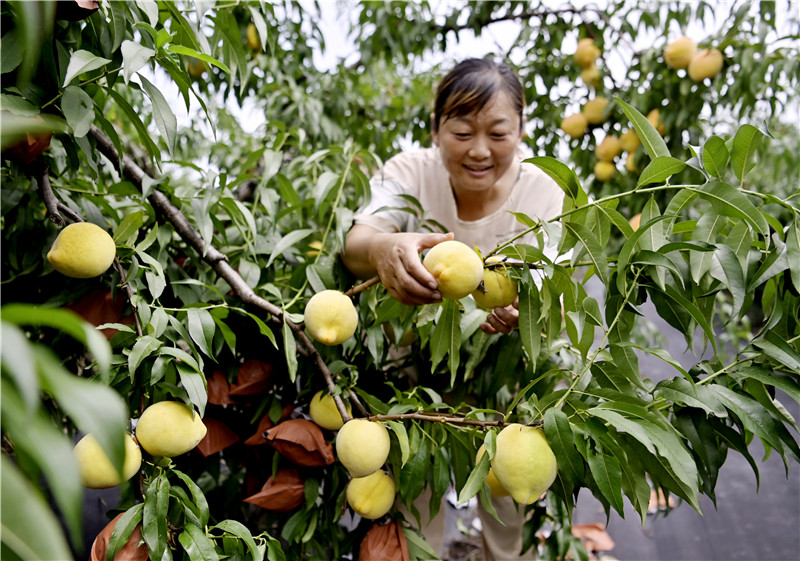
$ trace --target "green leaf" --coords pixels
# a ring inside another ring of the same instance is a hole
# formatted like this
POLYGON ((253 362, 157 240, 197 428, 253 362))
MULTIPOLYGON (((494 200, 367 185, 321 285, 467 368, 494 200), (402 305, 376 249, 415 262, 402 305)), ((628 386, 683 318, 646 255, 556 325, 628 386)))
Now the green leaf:
POLYGON ((743 424, 746 429, 757 436, 785 457, 784 443, 788 445, 790 454, 796 461, 800 461, 800 448, 784 425, 771 416, 768 410, 754 399, 738 393, 731 389, 720 385, 715 385, 714 389, 718 398, 743 424))
POLYGON ((709 389, 708 387, 695 385, 689 380, 682 378, 672 378, 662 381, 657 384, 655 392, 665 399, 683 405, 700 409, 711 415, 722 418, 727 417, 727 412, 719 401, 715 398, 713 389, 709 389))
POLYGON ((106 552, 106 559, 110 561, 114 561, 117 553, 127 542, 137 525, 141 524, 143 508, 143 503, 138 503, 129 508, 117 521, 110 537, 106 552))
POLYGON ((658 156, 652 160, 642 172, 637 184, 637 188, 650 184, 663 182, 670 177, 681 171, 686 167, 686 163, 670 156, 658 156))
POLYGON ((461 505, 466 503, 480 491, 484 484, 490 468, 490 464, 489 453, 482 455, 471 472, 464 486, 460 491, 458 495, 457 505, 461 505))
POLYGON ((773 330, 769 330, 764 334, 763 338, 752 341, 753 346, 759 348, 768 356, 787 368, 789 372, 800 373, 800 354, 782 337, 773 330))
POLYGON ((387 421, 386 423, 392 430, 397 438, 401 453, 401 467, 405 465, 409 458, 410 452, 409 442, 407 432, 404 424, 397 421, 387 421))
POLYGON ((132 376, 133 375, 141 362, 161 347, 162 343, 160 340, 148 335, 143 335, 137 339, 128 357, 128 368, 132 376))
POLYGON ((140 210, 135 212, 127 213, 122 220, 116 229, 113 237, 117 245, 131 246, 138 236, 139 231, 144 223, 144 211, 140 210))
POLYGON ((66 87, 74 78, 84 73, 101 68, 111 62, 111 60, 99 57, 88 51, 82 49, 73 52, 70 58, 65 77, 62 87, 66 87))
POLYGON ((123 75, 125 84, 128 84, 130 77, 148 63, 149 60, 154 57, 156 53, 154 50, 129 40, 124 40, 121 45, 121 51, 123 59, 123 75))
POLYGON ((21 397, 26 414, 31 415, 37 412, 40 406, 39 383, 36 371, 34 358, 30 344, 23 331, 11 324, 4 321, 2 325, 2 333, 0 340, 2 347, 0 354, 0 365, 4 374, 8 373, 21 397))
POLYGON ((660 156, 669 157, 670 153, 665 141, 645 116, 632 106, 618 97, 614 98, 633 125, 639 137, 646 152, 650 158, 654 160, 660 156))
POLYGON ((201 53, 193 49, 180 45, 171 44, 167 48, 168 50, 177 54, 190 56, 202 60, 219 68, 225 73, 230 74, 230 69, 225 64, 211 56, 201 53))
POLYGON ((159 89, 157 88, 143 76, 139 75, 140 80, 151 101, 153 113, 156 125, 164 140, 170 155, 173 155, 177 139, 177 119, 171 108, 169 103, 159 89))
POLYGON ((563 223, 564 227, 582 243, 586 249, 590 259, 594 265, 595 272, 604 284, 608 284, 608 261, 598 240, 596 235, 583 225, 579 223, 567 221, 563 223))
POLYGON ((273 249, 264 267, 265 268, 269 268, 276 257, 282 253, 287 249, 296 245, 298 242, 314 232, 314 229, 301 229, 291 231, 279 240, 273 249))
POLYGON ((161 152, 153 141, 147 128, 142 121, 138 114, 131 106, 126 99, 112 88, 108 91, 115 104, 123 111, 136 130, 140 141, 146 149, 152 160, 160 164, 161 158, 161 152))
MULTIPOLYGON (((292 330, 287 321, 283 321, 282 328, 284 353, 287 363, 287 369, 290 380, 294 383, 297 373, 298 364, 297 357, 296 342, 292 330)), ((283 319, 286 319, 285 314, 283 319)))
POLYGON ((522 344, 534 369, 536 365, 540 351, 542 338, 540 321, 541 311, 541 305, 538 288, 534 282, 525 282, 522 286, 519 296, 518 306, 519 310, 519 331, 522 344))
POLYGON ((199 308, 189 308, 187 311, 188 331, 193 341, 197 344, 201 351, 208 356, 213 358, 214 354, 212 349, 213 345, 213 340, 216 329, 216 325, 211 314, 208 310, 199 308))
POLYGON ((737 256, 729 246, 725 245, 719 245, 713 256, 711 271, 711 275, 724 283, 730 292, 733 298, 733 308, 731 312, 731 317, 737 317, 743 308, 747 294, 743 270, 737 256), (718 274, 720 269, 723 274, 718 274))
POLYGON ((75 313, 65 309, 47 308, 15 303, 3 306, 0 312, 4 321, 19 325, 47 326, 68 334, 85 345, 94 358, 100 370, 101 380, 106 381, 110 375, 111 349, 107 339, 90 324, 75 313))
POLYGON ((444 356, 448 354, 448 365, 451 376, 451 386, 454 382, 460 356, 461 332, 457 302, 453 300, 444 300, 441 305, 442 312, 435 326, 430 340, 431 356, 431 369, 434 370, 444 356))
MULTIPOLYGON (((3 433, 15 444, 17 456, 28 459, 28 464, 33 463, 36 467, 35 472, 40 470, 45 477, 49 488, 73 538, 79 540, 81 536, 81 519, 83 489, 80 482, 80 474, 72 453, 73 445, 63 432, 55 426, 49 416, 41 409, 32 416, 27 414, 23 408, 21 399, 15 389, 6 383, 3 377, 0 381, 0 392, 3 433)), ((5 505, 6 488, 2 487, 2 498, 5 505)), ((17 510, 13 508, 7 513, 12 514, 17 510)), ((5 542, 5 532, 1 537, 5 542)), ((28 476, 37 477, 37 473, 28 476)))
POLYGON ((263 554, 256 544, 249 529, 240 522, 228 519, 230 520, 224 520, 214 526, 212 529, 217 529, 231 534, 244 541, 252 557, 253 561, 263 561, 263 554))
POLYGON ((2 480, 2 494, 0 494, 0 518, 2 549, 11 557, 28 560, 44 559, 72 561, 73 557, 60 525, 53 511, 33 485, 24 477, 16 466, 6 455, 0 456, 0 476, 2 480))
POLYGON ((192 524, 186 524, 183 531, 179 536, 179 541, 188 555, 191 561, 215 561, 219 560, 214 544, 203 531, 203 530, 192 524))
POLYGON ((61 107, 67 122, 72 129, 73 133, 76 137, 83 137, 89 132, 95 116, 93 100, 85 91, 78 87, 74 86, 69 86, 64 90, 61 103, 61 107))
POLYGON ((143 509, 142 528, 143 538, 147 545, 151 559, 164 559, 168 552, 168 530, 167 525, 169 494, 170 485, 166 476, 163 472, 152 481, 146 491, 143 509))
POLYGON ((730 154, 724 140, 717 136, 712 136, 704 143, 702 154, 703 167, 709 174, 716 177, 721 180, 723 179, 723 172, 730 159, 730 154))
POLYGON ((533 163, 553 179, 561 188, 567 196, 577 202, 581 202, 586 200, 586 195, 582 188, 579 180, 573 169, 556 159, 551 157, 535 157, 524 160, 533 163))
POLYGON ((175 365, 180 377, 181 385, 186 391, 192 404, 196 406, 201 416, 203 416, 207 402, 207 389, 203 375, 192 369, 183 362, 176 362, 175 365))
POLYGON ((179 470, 173 469, 173 473, 182 480, 191 494, 193 500, 199 514, 201 524, 206 525, 208 522, 210 514, 208 503, 206 498, 203 492, 193 479, 179 470))
POLYGON ((731 150, 731 159, 734 172, 742 185, 744 182, 744 177, 755 165, 754 159, 756 152, 764 137, 765 134, 752 125, 746 124, 740 127, 734 137, 731 150))
POLYGON ((588 453, 586 459, 593 477, 599 489, 603 496, 616 511, 622 515, 624 507, 622 497, 622 472, 619 461, 615 457, 599 453, 588 453))
POLYGON ((794 221, 787 226, 786 237, 786 243, 787 259, 791 277, 792 283, 796 288, 800 289, 800 228, 797 216, 794 221))
POLYGON ((769 225, 760 211, 754 206, 743 192, 728 183, 714 181, 698 187, 689 187, 713 205, 716 211, 727 216, 747 221, 759 234, 766 237, 769 233, 769 225))
POLYGON ((547 441, 557 458, 559 474, 571 482, 581 481, 584 475, 584 466, 580 455, 575 447, 572 429, 567 415, 560 409, 552 407, 545 411, 544 420, 544 430, 547 441))

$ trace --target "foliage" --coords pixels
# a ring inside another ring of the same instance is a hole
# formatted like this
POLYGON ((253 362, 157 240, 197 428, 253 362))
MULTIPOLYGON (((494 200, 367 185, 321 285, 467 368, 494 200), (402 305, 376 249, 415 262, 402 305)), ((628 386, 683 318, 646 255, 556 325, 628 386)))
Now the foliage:
MULTIPOLYGON (((482 2, 452 6, 444 16, 428 3, 362 1, 355 9, 353 35, 360 59, 328 69, 314 67, 313 53, 324 46, 317 6, 285 1, 276 3, 103 2, 98 11, 74 16, 52 2, 5 2, 2 7, 2 56, 3 512, 8 488, 22 477, 37 485, 15 490, 30 500, 30 516, 41 519, 43 494, 59 506, 74 546, 79 533, 81 492, 68 447, 75 432, 100 432, 107 451, 121 465, 122 433, 147 405, 165 399, 179 399, 229 432, 225 448, 168 459, 148 458, 139 479, 123 486, 123 521, 111 543, 120 546, 141 520, 150 555, 162 559, 342 558, 355 551, 371 523, 345 515, 346 472, 339 463, 310 465, 260 435, 287 418, 306 417, 311 396, 324 387, 353 402, 354 416, 381 415, 393 436, 388 465, 397 483, 399 500, 412 510, 403 527, 413 558, 428 558, 427 546, 414 528, 414 500, 427 486, 434 514, 450 484, 463 502, 477 495, 491 509, 483 480, 501 420, 542 424, 559 463, 559 475, 546 500, 532 506, 526 542, 550 557, 586 556, 569 533, 571 510, 582 487, 621 515, 625 499, 644 517, 652 485, 698 506, 701 493, 713 499, 717 476, 730 451, 741 453, 759 474, 750 443, 756 440, 789 464, 800 460, 795 423, 780 400, 800 400, 800 221, 796 178, 798 137, 789 117, 797 112, 798 24, 784 4, 737 2, 717 31, 698 42, 723 49, 727 63, 719 76, 698 85, 666 67, 660 52, 668 40, 710 14, 707 2, 646 6, 620 1, 598 8, 553 8, 537 2, 482 2), (530 159, 561 185, 567 197, 560 219, 544 224, 521 215, 520 222, 556 242, 561 259, 549 259, 536 247, 512 243, 497 250, 510 257, 520 292, 520 329, 508 336, 488 336, 477 328, 485 315, 471 299, 417 308, 400 305, 379 284, 353 293, 361 319, 356 336, 339 347, 315 346, 302 329, 302 311, 309 296, 324 289, 348 290, 356 284, 337 260, 354 212, 369 195, 368 177, 407 141, 425 143, 432 85, 447 64, 430 64, 460 40, 504 21, 518 22, 518 35, 503 54, 517 67, 527 91, 530 159), (94 280, 68 279, 55 272, 44 257, 63 219, 93 221, 114 234, 118 265, 94 280), (592 178, 593 148, 603 137, 633 126, 644 143, 635 156, 640 172, 619 172, 607 183, 592 178), (703 357, 690 369, 640 333, 646 301, 703 357), (302 498, 286 511, 266 510, 244 501, 286 468, 303 480, 302 498), (612 98, 608 119, 581 139, 568 141, 558 129, 561 118, 595 94, 612 98), (576 81, 579 70, 570 58, 578 35, 592 37, 602 49, 605 77, 595 90, 576 81), (45 154, 20 159, 19 141, 53 131, 45 154), (662 359, 673 376, 654 381, 638 369, 644 354, 662 359), (234 104, 264 115, 265 124, 250 134, 233 114, 234 104), (655 106, 664 114, 664 137, 644 117, 655 106), (252 21, 259 32, 260 50, 246 45, 246 28, 252 21), (476 465, 475 452, 482 442, 490 454, 476 465), (165 84, 177 89, 179 107, 172 106, 165 84), (627 218, 641 211, 641 227, 634 231, 627 218), (75 310, 100 330, 60 308, 75 310), (544 273, 537 284, 527 268, 544 273), (48 491, 36 488, 43 473, 48 491)), ((4 530, 3 558, 25 557, 4 530)), ((19 519, 18 536, 29 535, 31 521, 19 519)))

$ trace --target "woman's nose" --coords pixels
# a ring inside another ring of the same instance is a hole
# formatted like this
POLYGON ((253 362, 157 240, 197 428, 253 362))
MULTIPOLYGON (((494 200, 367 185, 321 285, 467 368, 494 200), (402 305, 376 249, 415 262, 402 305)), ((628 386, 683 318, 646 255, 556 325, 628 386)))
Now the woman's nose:
POLYGON ((469 149, 468 154, 471 158, 480 159, 489 157, 490 153, 487 140, 480 136, 476 136, 471 144, 469 149))

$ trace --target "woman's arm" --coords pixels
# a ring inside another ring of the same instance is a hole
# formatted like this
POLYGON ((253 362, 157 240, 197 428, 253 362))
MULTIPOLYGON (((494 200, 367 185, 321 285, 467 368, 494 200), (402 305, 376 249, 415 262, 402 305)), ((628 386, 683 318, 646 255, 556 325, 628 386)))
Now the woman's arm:
POLYGON ((360 278, 367 278, 377 274, 386 288, 400 302, 410 305, 420 305, 440 301, 441 297, 434 277, 425 269, 419 256, 421 251, 453 238, 453 234, 393 233, 383 233, 369 226, 357 224, 348 232, 342 257, 345 266, 355 275, 360 278))

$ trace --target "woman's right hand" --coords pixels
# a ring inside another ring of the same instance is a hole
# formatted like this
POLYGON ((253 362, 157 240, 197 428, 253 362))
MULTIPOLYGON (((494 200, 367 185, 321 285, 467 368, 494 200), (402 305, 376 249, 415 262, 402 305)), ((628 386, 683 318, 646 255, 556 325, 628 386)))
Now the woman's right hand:
POLYGON ((419 253, 444 241, 453 239, 453 234, 397 233, 382 233, 364 225, 355 225, 348 234, 344 259, 345 265, 355 274, 364 277, 377 273, 382 283, 397 300, 405 304, 414 306, 437 302, 442 300, 435 278, 423 265, 419 253))

